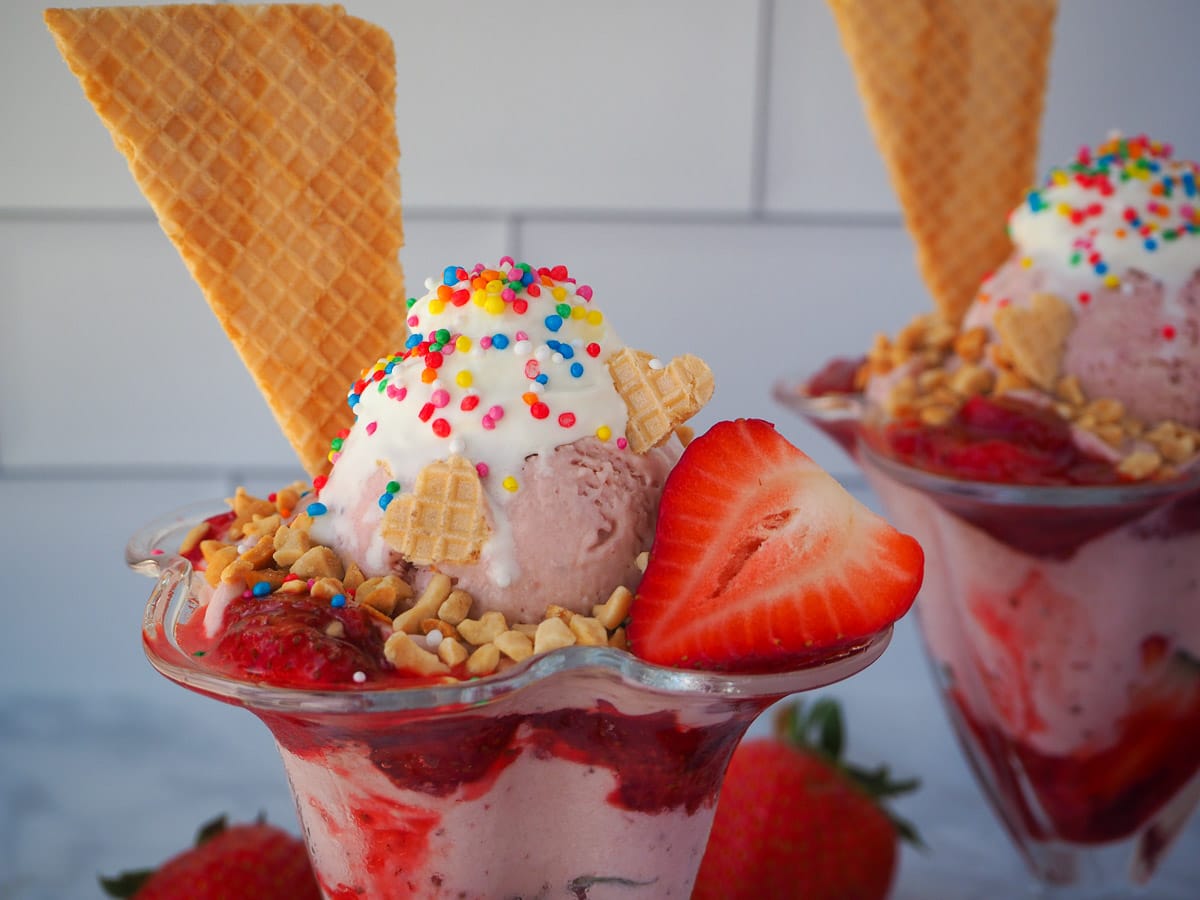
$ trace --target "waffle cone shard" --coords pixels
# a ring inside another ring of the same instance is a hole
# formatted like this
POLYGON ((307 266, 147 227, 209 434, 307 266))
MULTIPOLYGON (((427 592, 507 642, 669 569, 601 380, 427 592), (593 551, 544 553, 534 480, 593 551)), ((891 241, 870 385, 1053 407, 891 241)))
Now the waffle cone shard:
POLYGON ((1007 216, 1035 182, 1040 124, 1058 0, 829 0, 856 77, 868 119, 916 246, 918 268, 945 321, 958 324, 985 276, 1005 259, 1011 248, 1006 231, 1007 216))
POLYGON ((626 434, 631 449, 638 453, 644 453, 666 441, 676 428, 700 410, 711 398, 714 388, 714 379, 708 366, 696 356, 688 355, 677 357, 664 366, 648 353, 623 347, 610 357, 607 364, 615 387, 624 400, 628 411, 626 434))
POLYGON ((443 563, 468 563, 478 560, 483 546, 490 534, 482 485, 476 468, 463 457, 453 456, 448 459, 433 463, 422 469, 411 492, 396 497, 387 507, 381 532, 384 541, 411 562, 420 565, 443 563))
POLYGON ((333 7, 294 5, 197 5, 46 10, 45 18, 60 51, 126 159, 135 178, 310 475, 325 468, 330 438, 352 421, 345 395, 366 361, 384 356, 404 339, 403 277, 397 254, 403 242, 398 173, 399 150, 394 122, 395 68, 392 44, 386 33, 333 7))

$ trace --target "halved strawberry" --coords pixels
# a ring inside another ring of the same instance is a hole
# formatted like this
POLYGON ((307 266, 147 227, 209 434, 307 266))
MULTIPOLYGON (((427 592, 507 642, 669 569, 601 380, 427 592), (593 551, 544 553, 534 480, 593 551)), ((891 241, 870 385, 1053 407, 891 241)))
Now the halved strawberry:
POLYGON ((852 497, 834 479, 762 420, 722 421, 690 444, 666 481, 650 560, 633 604, 628 631, 632 652, 648 661, 669 666, 746 672, 776 671, 810 664, 831 653, 872 636, 902 616, 911 606, 923 578, 923 551, 914 539, 899 532, 852 497))

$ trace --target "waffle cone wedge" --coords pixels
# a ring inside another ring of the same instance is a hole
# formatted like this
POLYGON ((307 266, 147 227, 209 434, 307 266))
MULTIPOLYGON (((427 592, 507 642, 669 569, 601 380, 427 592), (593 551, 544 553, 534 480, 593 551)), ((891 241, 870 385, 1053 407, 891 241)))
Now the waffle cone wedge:
POLYGON ((474 465, 459 455, 432 463, 421 470, 411 492, 398 496, 387 506, 381 532, 384 541, 411 562, 420 565, 443 563, 469 563, 477 560, 490 533, 482 484, 474 465))
POLYGON ((699 411, 711 398, 714 388, 714 379, 708 366, 696 356, 688 355, 677 357, 665 365, 647 352, 623 348, 611 356, 607 363, 615 388, 625 401, 628 413, 626 432, 630 447, 635 453, 644 453, 667 440, 675 429, 699 411))
POLYGON ((353 420, 345 399, 364 362, 384 356, 404 340, 403 278, 397 254, 403 242, 398 169, 399 150, 394 120, 395 68, 393 47, 386 33, 333 7, 294 5, 188 5, 46 10, 45 19, 67 63, 128 162, 132 174, 241 357, 309 474, 326 467, 330 439, 353 420))
POLYGON ((915 242, 919 269, 940 313, 949 324, 959 323, 984 277, 1005 259, 1011 248, 1006 231, 1007 216, 1035 182, 1040 127, 1057 0, 828 0, 850 59, 872 131, 901 204, 907 226, 915 242))

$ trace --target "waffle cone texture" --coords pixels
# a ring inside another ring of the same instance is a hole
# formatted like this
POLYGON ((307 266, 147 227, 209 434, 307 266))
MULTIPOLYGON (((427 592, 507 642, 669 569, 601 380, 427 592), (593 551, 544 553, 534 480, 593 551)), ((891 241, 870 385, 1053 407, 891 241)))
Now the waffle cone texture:
POLYGON ((1057 0, 828 0, 853 67, 868 119, 916 246, 919 270, 944 320, 958 324, 984 279, 1012 250, 1006 231, 1007 216, 1035 182, 1039 136, 1057 0))
POLYGON ((330 440, 353 421, 345 396, 364 366, 402 345, 405 333, 404 285, 398 254, 403 242, 396 129, 394 49, 387 33, 332 6, 283 5, 188 5, 47 10, 44 17, 61 53, 129 164, 132 174, 241 357, 309 474, 325 469, 330 440))

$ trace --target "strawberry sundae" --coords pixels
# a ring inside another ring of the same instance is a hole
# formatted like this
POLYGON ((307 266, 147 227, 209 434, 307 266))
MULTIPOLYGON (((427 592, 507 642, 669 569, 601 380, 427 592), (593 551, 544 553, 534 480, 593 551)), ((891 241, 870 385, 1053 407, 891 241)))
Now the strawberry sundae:
POLYGON ((983 282, 960 323, 936 314, 921 317, 892 340, 880 336, 863 361, 836 361, 812 379, 779 388, 781 398, 823 426, 857 457, 893 517, 922 540, 931 560, 918 617, 955 724, 995 806, 1040 876, 1053 882, 1083 879, 1082 847, 1121 861, 1134 881, 1146 880, 1200 796, 1200 477, 1197 470, 1200 430, 1200 167, 1147 137, 1114 137, 1053 171, 1009 216, 1013 254, 983 282))

